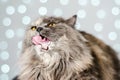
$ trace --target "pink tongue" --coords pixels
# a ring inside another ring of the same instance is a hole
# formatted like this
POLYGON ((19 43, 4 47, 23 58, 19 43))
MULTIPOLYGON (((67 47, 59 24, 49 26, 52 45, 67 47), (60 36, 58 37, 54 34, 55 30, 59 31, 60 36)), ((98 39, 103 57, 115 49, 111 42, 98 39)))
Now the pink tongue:
POLYGON ((32 38, 32 42, 36 45, 41 45, 42 48, 47 50, 50 43, 50 40, 46 39, 48 38, 43 38, 42 40, 42 37, 38 35, 37 35, 33 37, 32 38))

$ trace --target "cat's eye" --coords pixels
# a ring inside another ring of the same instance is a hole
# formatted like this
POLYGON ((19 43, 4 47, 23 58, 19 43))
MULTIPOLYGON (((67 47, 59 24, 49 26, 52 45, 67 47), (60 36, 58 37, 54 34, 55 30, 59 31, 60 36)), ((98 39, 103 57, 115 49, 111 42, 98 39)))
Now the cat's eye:
POLYGON ((35 31, 33 30, 36 30, 37 27, 36 26, 32 26, 31 29, 31 30, 35 31))
POLYGON ((46 26, 51 27, 55 27, 56 25, 56 23, 52 23, 54 22, 50 23, 46 26))

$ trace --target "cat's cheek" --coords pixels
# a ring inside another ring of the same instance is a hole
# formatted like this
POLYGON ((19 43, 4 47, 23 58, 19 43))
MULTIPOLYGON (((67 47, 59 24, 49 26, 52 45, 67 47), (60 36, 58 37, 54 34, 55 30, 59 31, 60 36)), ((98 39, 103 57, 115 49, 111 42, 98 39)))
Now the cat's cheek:
POLYGON ((56 42, 54 41, 60 40, 58 39, 62 36, 58 35, 53 35, 55 36, 51 36, 51 41, 56 42))

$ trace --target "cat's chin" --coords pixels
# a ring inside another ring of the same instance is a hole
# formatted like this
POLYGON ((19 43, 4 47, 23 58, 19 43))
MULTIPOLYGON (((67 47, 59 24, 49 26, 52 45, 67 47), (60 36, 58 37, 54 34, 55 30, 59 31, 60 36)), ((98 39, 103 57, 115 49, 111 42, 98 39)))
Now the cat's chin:
POLYGON ((35 45, 35 47, 37 47, 39 51, 48 51, 49 50, 49 46, 48 45, 45 49, 42 45, 35 45))

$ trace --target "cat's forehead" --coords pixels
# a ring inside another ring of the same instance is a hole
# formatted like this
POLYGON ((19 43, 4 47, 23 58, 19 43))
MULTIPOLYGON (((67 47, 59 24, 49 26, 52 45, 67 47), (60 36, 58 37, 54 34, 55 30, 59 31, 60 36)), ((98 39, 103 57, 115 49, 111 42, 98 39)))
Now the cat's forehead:
POLYGON ((56 23, 65 22, 65 19, 64 19, 60 17, 48 17, 44 16, 46 17, 41 17, 34 21, 34 23, 33 21, 31 25, 36 25, 37 26, 43 23, 43 24, 46 23, 55 22, 56 23))
POLYGON ((65 21, 63 18, 59 17, 45 17, 44 19, 43 17, 43 22, 46 23, 54 22, 57 23, 61 22, 65 22, 65 21))

